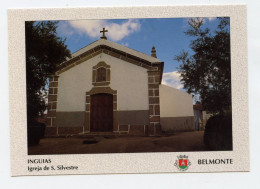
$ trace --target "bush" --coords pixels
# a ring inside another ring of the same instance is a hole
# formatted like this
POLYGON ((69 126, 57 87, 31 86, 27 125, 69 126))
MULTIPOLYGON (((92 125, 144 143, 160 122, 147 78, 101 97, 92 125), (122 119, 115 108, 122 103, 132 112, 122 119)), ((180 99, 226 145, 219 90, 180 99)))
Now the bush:
POLYGON ((233 149, 232 142, 232 115, 230 114, 228 115, 218 115, 210 117, 210 118, 207 122, 205 129, 204 136, 204 143, 209 150, 224 151, 233 149))
POLYGON ((37 145, 38 143, 39 145, 40 139, 44 137, 45 129, 46 125, 44 123, 40 123, 36 121, 28 121, 27 134, 27 138, 28 146, 37 145))

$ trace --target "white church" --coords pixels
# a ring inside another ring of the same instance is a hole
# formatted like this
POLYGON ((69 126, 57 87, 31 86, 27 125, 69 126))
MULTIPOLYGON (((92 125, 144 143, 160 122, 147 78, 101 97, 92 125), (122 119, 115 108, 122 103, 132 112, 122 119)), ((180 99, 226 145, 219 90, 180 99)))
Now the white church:
POLYGON ((49 86, 47 124, 44 136, 78 135, 76 134, 107 134, 111 133, 121 135, 138 135, 143 136, 147 135, 151 136, 160 134, 164 132, 189 131, 194 130, 194 124, 193 103, 191 95, 180 90, 161 84, 163 72, 164 62, 157 59, 155 47, 153 47, 150 55, 145 54, 108 40, 105 35, 106 30, 103 27, 103 36, 98 40, 75 52, 70 59, 60 64, 57 71, 49 79, 49 86))

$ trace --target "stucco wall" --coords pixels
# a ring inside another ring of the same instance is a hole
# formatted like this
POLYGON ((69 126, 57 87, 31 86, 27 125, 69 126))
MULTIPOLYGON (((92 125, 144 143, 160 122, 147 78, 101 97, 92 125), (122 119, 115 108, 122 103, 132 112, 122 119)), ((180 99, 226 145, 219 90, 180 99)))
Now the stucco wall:
POLYGON ((160 85, 159 87, 160 97, 160 103, 161 117, 179 117, 190 116, 194 116, 193 111, 193 106, 192 95, 189 94, 180 90, 164 85, 160 85))
POLYGON ((161 85, 159 86, 160 98, 160 107, 161 119, 160 117, 162 129, 164 131, 185 131, 194 130, 194 119, 193 106, 192 95, 189 95, 189 94, 177 89, 165 85, 161 85))
POLYGON ((119 110, 149 110, 148 101, 148 87, 147 70, 143 68, 113 57, 103 53, 78 65, 65 72, 61 73, 59 77, 57 105, 57 111, 65 111, 69 112, 76 111, 85 111, 85 101, 86 91, 90 91, 93 87, 92 82, 92 67, 96 65, 101 61, 103 61, 107 64, 111 66, 111 79, 110 86, 113 90, 117 90, 117 101, 118 99, 117 108, 119 110))

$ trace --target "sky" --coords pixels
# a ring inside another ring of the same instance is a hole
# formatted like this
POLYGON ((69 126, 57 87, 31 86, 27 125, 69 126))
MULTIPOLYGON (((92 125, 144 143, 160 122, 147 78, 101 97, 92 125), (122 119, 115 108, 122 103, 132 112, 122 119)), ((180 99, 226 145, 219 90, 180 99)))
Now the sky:
MULTIPOLYGON (((185 35, 185 31, 189 28, 188 21, 189 18, 154 18, 152 19, 136 19, 90 20, 80 20, 60 21, 58 24, 57 33, 59 37, 66 38, 66 44, 72 53, 73 53, 82 48, 99 39, 101 36, 100 30, 104 27, 109 31, 106 34, 108 40, 128 47, 146 54, 151 55, 151 50, 154 45, 156 49, 157 58, 163 62, 164 62, 164 68, 162 84, 165 84, 172 87, 183 90, 183 85, 180 81, 180 75, 178 72, 179 63, 173 58, 184 50, 192 54, 192 51, 189 47, 192 37, 185 35)), ((215 30, 219 22, 217 18, 204 18, 204 23, 203 27, 207 27, 213 31, 215 30)))

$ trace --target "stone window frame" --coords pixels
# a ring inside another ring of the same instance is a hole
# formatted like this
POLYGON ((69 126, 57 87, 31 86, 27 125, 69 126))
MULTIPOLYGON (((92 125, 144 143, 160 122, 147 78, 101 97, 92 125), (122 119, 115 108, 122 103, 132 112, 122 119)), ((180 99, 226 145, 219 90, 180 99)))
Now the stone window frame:
POLYGON ((111 76, 110 65, 107 64, 103 61, 99 62, 96 66, 93 66, 92 77, 92 84, 95 86, 108 86, 110 84, 111 76), (106 72, 105 81, 97 81, 98 75, 97 77, 98 72, 98 68, 99 69, 101 68, 105 68, 106 70, 106 72))
POLYGON ((91 132, 90 129, 91 104, 91 97, 92 95, 101 94, 112 94, 113 96, 113 132, 118 132, 118 128, 117 113, 117 90, 114 90, 112 89, 108 86, 103 86, 99 87, 94 87, 89 91, 86 92, 86 96, 85 111, 85 118, 84 129, 84 133, 88 133, 91 132))

